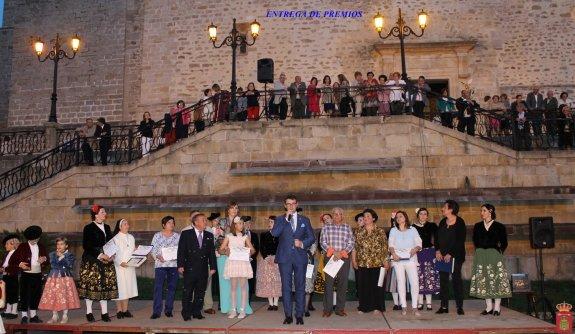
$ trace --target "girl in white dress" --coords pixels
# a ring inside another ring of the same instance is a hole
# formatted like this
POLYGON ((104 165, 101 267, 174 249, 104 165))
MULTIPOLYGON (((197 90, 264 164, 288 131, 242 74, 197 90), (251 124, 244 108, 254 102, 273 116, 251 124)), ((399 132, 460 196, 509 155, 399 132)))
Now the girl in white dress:
MULTIPOLYGON (((238 317, 240 319, 245 318, 246 314, 245 311, 248 299, 248 279, 253 278, 253 271, 249 261, 230 260, 228 256, 225 264, 224 273, 224 277, 231 280, 231 309, 228 318, 235 318, 237 314, 236 311, 236 292, 239 284, 241 293, 241 304, 238 317)), ((254 254, 255 250, 248 237, 244 233, 244 221, 239 217, 235 217, 230 227, 230 233, 227 234, 220 248, 220 252, 224 252, 228 250, 247 247, 250 251, 250 255, 254 254)))
POLYGON ((136 276, 135 267, 129 266, 127 263, 135 249, 135 239, 129 232, 130 225, 126 219, 120 219, 117 223, 114 232, 113 240, 118 248, 118 250, 114 257, 114 262, 116 271, 118 288, 118 298, 116 299, 117 309, 117 319, 128 318, 132 318, 132 314, 128 310, 128 302, 130 298, 138 297, 137 279, 136 276))

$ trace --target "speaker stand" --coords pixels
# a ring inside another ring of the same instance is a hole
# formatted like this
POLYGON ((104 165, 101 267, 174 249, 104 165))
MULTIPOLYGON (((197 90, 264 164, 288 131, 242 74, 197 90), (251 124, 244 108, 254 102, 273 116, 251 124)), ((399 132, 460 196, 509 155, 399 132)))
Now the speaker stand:
POLYGON ((538 268, 539 290, 539 296, 535 303, 535 316, 538 317, 540 309, 542 312, 542 320, 547 321, 553 321, 555 317, 555 311, 549 299, 545 296, 545 292, 544 287, 545 276, 543 268, 543 263, 542 250, 540 247, 537 251, 539 264, 538 268), (551 315, 548 318, 548 312, 551 315))
POLYGON ((263 118, 262 117, 262 116, 266 118, 266 120, 269 120, 268 104, 267 87, 267 82, 265 82, 264 85, 264 107, 262 111, 259 116, 259 119, 263 118))

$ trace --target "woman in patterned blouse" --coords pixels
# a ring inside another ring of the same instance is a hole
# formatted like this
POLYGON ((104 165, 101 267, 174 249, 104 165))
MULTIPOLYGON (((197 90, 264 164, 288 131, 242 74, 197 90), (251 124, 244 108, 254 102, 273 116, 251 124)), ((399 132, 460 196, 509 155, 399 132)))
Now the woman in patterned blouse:
POLYGON ((356 237, 355 249, 352 253, 352 265, 357 271, 358 290, 359 300, 358 313, 373 312, 374 315, 379 315, 385 310, 384 297, 385 292, 383 286, 378 285, 381 268, 389 269, 388 257, 388 248, 386 235, 383 228, 375 225, 378 216, 374 210, 370 209, 365 209, 363 213, 363 219, 364 227, 357 232, 356 237))

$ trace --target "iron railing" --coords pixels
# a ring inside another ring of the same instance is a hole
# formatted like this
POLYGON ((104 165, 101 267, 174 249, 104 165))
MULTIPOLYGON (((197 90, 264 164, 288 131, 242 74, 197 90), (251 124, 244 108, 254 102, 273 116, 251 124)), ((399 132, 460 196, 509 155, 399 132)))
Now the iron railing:
POLYGON ((28 155, 41 153, 46 150, 45 143, 45 131, 41 129, 36 129, 32 130, 6 131, 0 132, 0 156, 28 155))

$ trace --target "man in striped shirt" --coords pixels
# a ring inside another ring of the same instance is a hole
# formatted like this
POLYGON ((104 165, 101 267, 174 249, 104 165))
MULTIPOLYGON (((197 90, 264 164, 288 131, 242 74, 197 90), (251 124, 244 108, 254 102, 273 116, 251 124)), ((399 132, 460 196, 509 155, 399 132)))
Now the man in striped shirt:
POLYGON ((343 222, 343 210, 337 207, 333 209, 333 223, 327 224, 322 228, 320 244, 325 256, 326 264, 333 255, 334 260, 342 259, 345 262, 338 272, 335 279, 325 274, 324 310, 323 317, 327 317, 331 316, 333 305, 333 299, 334 283, 337 279, 337 296, 335 314, 339 316, 346 316, 345 308, 346 294, 350 264, 350 256, 355 244, 355 239, 351 227, 343 222))

